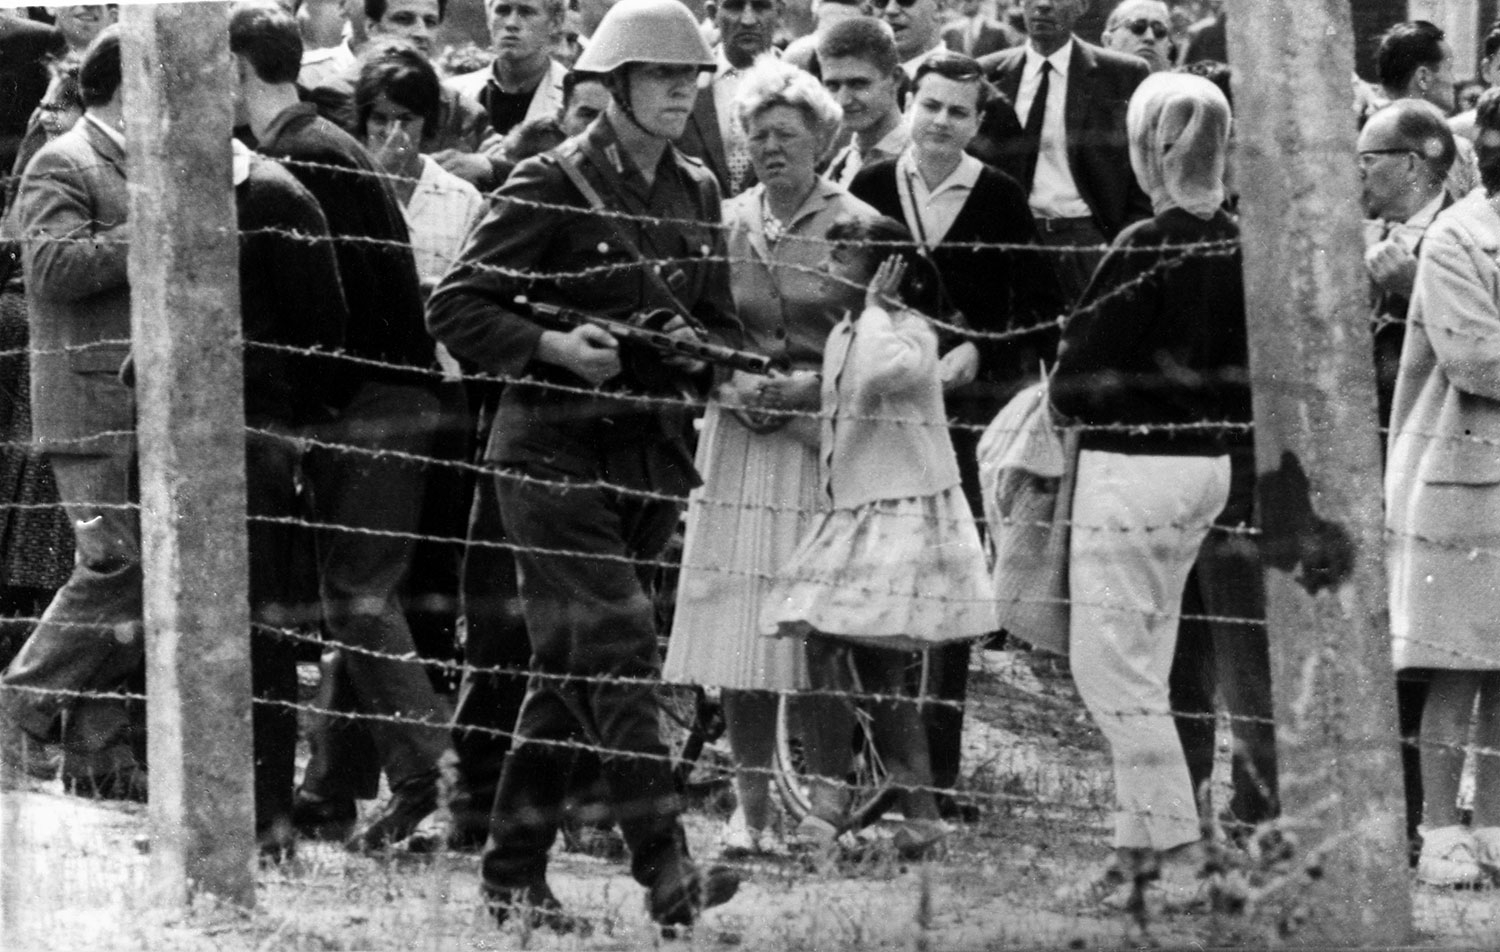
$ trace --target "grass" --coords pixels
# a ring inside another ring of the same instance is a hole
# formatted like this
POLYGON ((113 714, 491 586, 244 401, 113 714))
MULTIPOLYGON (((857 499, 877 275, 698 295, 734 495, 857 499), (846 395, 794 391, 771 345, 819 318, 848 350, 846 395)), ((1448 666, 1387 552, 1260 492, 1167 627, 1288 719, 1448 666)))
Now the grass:
MULTIPOLYGON (((448 854, 372 859, 351 856, 328 844, 304 844, 295 863, 259 873, 258 908, 248 912, 201 901, 187 911, 160 913, 150 903, 151 876, 144 809, 86 804, 48 787, 5 793, 5 823, 0 838, 5 952, 84 949, 106 952, 377 950, 753 950, 824 952, 936 950, 1272 947, 1284 905, 1244 913, 1133 917, 1065 906, 1052 899, 1055 889, 1088 873, 1107 853, 1111 790, 1102 739, 1088 721, 1065 676, 1043 669, 1039 678, 1009 653, 986 653, 973 675, 965 738, 966 789, 986 804, 980 821, 960 828, 941 860, 909 864, 877 845, 863 861, 815 871, 798 861, 745 863, 746 883, 734 901, 709 913, 691 937, 664 941, 645 914, 641 892, 619 864, 556 851, 550 880, 567 909, 590 919, 594 932, 587 937, 532 933, 513 925, 499 930, 478 913, 476 856, 448 854)), ((1430 947, 1500 946, 1500 900, 1487 893, 1454 894, 1416 891, 1417 923, 1430 947)), ((695 856, 711 856, 720 803, 685 818, 695 856)))

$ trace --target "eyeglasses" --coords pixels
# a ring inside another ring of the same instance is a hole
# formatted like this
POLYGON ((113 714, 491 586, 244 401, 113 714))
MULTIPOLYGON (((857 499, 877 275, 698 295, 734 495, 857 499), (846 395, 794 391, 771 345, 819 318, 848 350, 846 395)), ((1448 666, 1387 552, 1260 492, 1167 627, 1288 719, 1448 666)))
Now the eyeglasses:
POLYGON ((1137 37, 1143 36, 1149 29, 1155 39, 1159 40, 1167 37, 1170 32, 1169 27, 1159 21, 1154 21, 1144 18, 1140 18, 1135 20, 1123 22, 1117 25, 1117 29, 1122 28, 1127 29, 1137 37))
MULTIPOLYGON (((892 0, 871 0, 871 7, 875 10, 882 10, 889 5, 892 0)), ((894 0, 901 8, 906 9, 915 5, 919 0, 894 0)))
POLYGON ((742 12, 747 8, 760 15, 769 15, 775 8, 774 0, 722 0, 719 7, 724 11, 736 13, 742 12))

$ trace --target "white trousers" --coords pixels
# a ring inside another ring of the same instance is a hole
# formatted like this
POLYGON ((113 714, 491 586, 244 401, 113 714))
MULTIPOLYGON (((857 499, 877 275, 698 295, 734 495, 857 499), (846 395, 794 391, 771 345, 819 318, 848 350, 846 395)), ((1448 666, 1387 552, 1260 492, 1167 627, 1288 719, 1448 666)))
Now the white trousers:
POLYGON ((1229 456, 1146 456, 1087 451, 1080 454, 1070 551, 1070 649, 1072 673, 1081 697, 1110 744, 1116 784, 1115 847, 1165 850, 1200 839, 1201 830, 1185 756, 1170 712, 1169 685, 1185 581, 1211 524, 1227 501, 1230 479, 1229 456))

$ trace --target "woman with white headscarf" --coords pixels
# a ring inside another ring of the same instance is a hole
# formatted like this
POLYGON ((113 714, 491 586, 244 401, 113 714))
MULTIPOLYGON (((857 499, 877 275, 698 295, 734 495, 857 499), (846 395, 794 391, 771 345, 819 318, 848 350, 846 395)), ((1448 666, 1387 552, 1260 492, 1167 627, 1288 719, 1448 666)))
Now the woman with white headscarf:
POLYGON ((1052 391, 1054 407, 1082 427, 1070 560, 1072 671, 1082 699, 1110 743, 1116 784, 1115 857, 1098 875, 1063 892, 1082 901, 1120 903, 1147 886, 1170 902, 1189 903, 1200 898, 1201 833, 1189 771, 1170 711, 1168 686, 1185 580, 1214 518, 1226 503, 1231 478, 1225 433, 1250 419, 1245 320, 1237 224, 1221 208, 1230 111, 1223 93, 1209 81, 1185 74, 1158 73, 1141 83, 1126 114, 1134 172, 1153 203, 1155 216, 1122 231, 1065 324, 1052 391))

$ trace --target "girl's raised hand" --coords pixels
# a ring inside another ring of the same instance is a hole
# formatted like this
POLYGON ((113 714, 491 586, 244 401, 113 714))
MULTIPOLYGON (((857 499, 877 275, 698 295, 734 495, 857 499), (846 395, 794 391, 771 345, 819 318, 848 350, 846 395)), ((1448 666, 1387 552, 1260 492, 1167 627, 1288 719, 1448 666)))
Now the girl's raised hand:
POLYGON ((906 269, 906 262, 898 255, 893 255, 888 257, 879 265, 867 289, 865 306, 887 309, 901 304, 899 291, 906 269))

